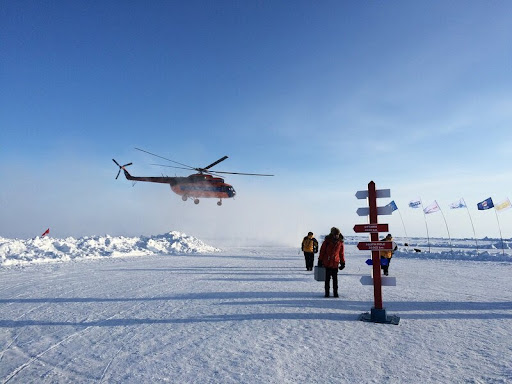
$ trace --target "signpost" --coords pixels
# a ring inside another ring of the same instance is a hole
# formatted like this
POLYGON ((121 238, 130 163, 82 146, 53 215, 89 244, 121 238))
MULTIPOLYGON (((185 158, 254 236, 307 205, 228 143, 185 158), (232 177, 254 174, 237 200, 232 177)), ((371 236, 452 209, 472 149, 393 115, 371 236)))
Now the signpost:
POLYGON ((388 224, 361 224, 357 225, 354 225, 353 229, 356 233, 377 232, 386 232, 390 229, 388 228, 388 224))
POLYGON ((393 246, 392 242, 388 241, 377 241, 375 242, 359 242, 357 246, 358 250, 369 250, 373 251, 388 250, 392 250, 393 246))
MULTIPOLYGON (((391 197, 391 193, 390 189, 384 189, 382 190, 375 190, 376 198, 387 198, 391 197)), ((359 199, 365 199, 369 197, 369 190, 360 190, 362 191, 357 191, 355 196, 359 199)))
MULTIPOLYGON (((380 215, 391 215, 393 211, 392 207, 387 205, 382 207, 377 207, 377 214, 380 215)), ((369 216, 371 210, 367 207, 361 207, 363 208, 358 208, 356 212, 359 216, 369 216)))
POLYGON ((370 242, 359 242, 357 246, 360 250, 372 250, 373 283, 374 289, 374 306, 371 310, 371 313, 365 313, 361 315, 360 319, 364 321, 393 324, 399 324, 399 317, 395 316, 387 316, 382 303, 382 279, 381 275, 380 250, 385 250, 392 249, 392 242, 379 241, 378 232, 388 232, 388 224, 378 224, 377 215, 388 215, 392 214, 392 208, 387 206, 383 207, 377 207, 377 198, 391 197, 390 189, 376 190, 375 184, 372 180, 368 185, 368 191, 357 191, 356 196, 359 199, 367 199, 369 207, 359 208, 356 213, 360 216, 369 216, 369 224, 355 225, 353 230, 358 233, 370 233, 370 242))

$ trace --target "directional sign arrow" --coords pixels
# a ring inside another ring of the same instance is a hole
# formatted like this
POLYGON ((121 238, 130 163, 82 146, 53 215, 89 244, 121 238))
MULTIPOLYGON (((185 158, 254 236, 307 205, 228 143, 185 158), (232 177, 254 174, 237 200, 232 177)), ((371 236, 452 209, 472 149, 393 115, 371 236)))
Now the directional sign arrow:
MULTIPOLYGON (((392 207, 388 205, 381 207, 377 207, 377 214, 380 215, 391 215, 393 211, 392 207)), ((359 216, 368 216, 369 214, 369 207, 361 207, 363 208, 358 208, 356 212, 359 216)))
POLYGON ((388 224, 361 224, 359 225, 355 225, 353 228, 354 232, 358 233, 377 232, 388 232, 389 230, 388 224))
MULTIPOLYGON (((388 276, 381 276, 381 285, 384 286, 396 286, 396 277, 388 276)), ((361 284, 364 285, 374 285, 374 282, 372 276, 362 276, 360 280, 361 284)))
MULTIPOLYGON (((385 258, 382 258, 380 261, 381 266, 384 266, 389 265, 389 260, 385 258)), ((367 265, 372 266, 373 264, 373 260, 371 259, 367 259, 365 262, 367 265)))
POLYGON ((356 247, 360 250, 369 250, 373 251, 386 250, 392 250, 393 248, 393 243, 390 241, 377 241, 371 242, 359 242, 356 247))
MULTIPOLYGON (((390 189, 384 189, 380 190, 376 190, 376 197, 379 198, 387 198, 391 197, 391 194, 390 189)), ((362 191, 357 191, 355 195, 357 199, 364 199, 368 198, 369 194, 368 190, 360 190, 362 191)))

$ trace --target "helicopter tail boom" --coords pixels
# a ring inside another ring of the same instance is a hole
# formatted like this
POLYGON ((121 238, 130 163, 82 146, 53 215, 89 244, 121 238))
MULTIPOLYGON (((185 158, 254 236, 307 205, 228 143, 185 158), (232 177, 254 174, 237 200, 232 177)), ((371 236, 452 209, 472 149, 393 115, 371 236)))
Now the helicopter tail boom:
POLYGON ((145 177, 133 176, 127 171, 125 167, 133 164, 131 162, 124 165, 120 165, 114 158, 113 161, 119 168, 118 174, 117 174, 115 180, 119 177, 121 170, 123 170, 126 180, 137 181, 150 182, 157 183, 170 184, 171 186, 176 184, 179 178, 161 176, 163 177, 145 177))

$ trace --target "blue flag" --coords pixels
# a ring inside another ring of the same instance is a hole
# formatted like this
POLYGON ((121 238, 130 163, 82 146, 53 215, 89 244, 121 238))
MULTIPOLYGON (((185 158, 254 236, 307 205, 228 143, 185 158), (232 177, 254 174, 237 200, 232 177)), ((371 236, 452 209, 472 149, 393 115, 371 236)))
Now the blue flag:
POLYGON ((478 210, 486 210, 494 207, 494 205, 491 197, 489 197, 489 198, 477 204, 478 210))
POLYGON ((392 209, 392 211, 398 210, 398 208, 394 200, 392 201, 387 205, 390 206, 392 209))

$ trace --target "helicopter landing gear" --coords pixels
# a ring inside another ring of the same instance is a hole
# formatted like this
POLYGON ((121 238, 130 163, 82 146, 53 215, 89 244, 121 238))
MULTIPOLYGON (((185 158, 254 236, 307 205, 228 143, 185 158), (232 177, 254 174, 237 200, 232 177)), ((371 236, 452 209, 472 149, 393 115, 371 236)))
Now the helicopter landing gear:
POLYGON ((188 197, 185 195, 183 195, 182 198, 183 201, 187 201, 188 197))
POLYGON ((195 205, 199 204, 200 200, 199 202, 199 199, 195 198, 197 199, 194 199, 194 204, 197 204, 195 205))
POLYGON ((221 206, 222 204, 222 200, 219 200, 217 203, 218 206, 221 206))

